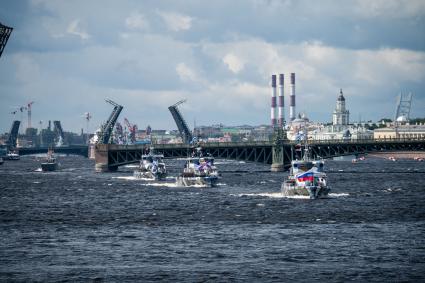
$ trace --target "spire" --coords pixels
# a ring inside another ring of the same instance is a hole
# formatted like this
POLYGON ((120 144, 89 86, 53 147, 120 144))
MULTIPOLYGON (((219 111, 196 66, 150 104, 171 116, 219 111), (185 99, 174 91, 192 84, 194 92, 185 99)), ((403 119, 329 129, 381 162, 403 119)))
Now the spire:
POLYGON ((345 101, 345 99, 343 95, 342 88, 340 90, 340 94, 337 100, 340 101, 345 101))

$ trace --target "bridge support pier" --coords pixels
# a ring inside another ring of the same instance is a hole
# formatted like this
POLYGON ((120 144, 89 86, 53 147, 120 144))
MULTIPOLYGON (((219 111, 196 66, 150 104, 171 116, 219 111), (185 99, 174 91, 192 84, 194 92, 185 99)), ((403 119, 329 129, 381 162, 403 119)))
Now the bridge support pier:
POLYGON ((94 149, 95 155, 95 171, 98 172, 114 172, 118 170, 118 166, 109 166, 108 153, 108 145, 106 144, 97 144, 94 149))
POLYGON ((285 132, 280 128, 279 128, 275 130, 274 139, 274 143, 272 149, 272 160, 271 171, 274 172, 282 172, 285 170, 284 163, 284 141, 286 138, 285 132))

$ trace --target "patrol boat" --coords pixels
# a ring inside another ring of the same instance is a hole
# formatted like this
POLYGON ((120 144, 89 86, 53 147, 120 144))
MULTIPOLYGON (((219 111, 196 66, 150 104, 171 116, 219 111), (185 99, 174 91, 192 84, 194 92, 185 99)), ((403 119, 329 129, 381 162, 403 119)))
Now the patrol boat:
POLYGON ((308 196, 312 199, 327 197, 330 190, 330 188, 327 184, 327 177, 323 170, 324 170, 324 160, 314 160, 310 159, 310 153, 307 145, 304 150, 304 156, 302 160, 295 160, 291 162, 290 172, 288 177, 281 186, 281 191, 284 196, 308 196))
POLYGON ((177 186, 194 186, 211 187, 215 187, 217 183, 218 179, 218 171, 214 163, 214 158, 211 156, 206 156, 204 157, 200 148, 198 148, 196 153, 191 157, 186 159, 186 162, 182 173, 176 179, 177 186))
POLYGON ((137 178, 142 179, 154 180, 156 181, 165 179, 167 175, 166 167, 163 160, 164 156, 161 154, 154 154, 153 148, 150 148, 149 154, 142 155, 142 159, 140 160, 140 164, 138 170, 134 171, 133 176, 137 178))
POLYGON ((55 171, 58 167, 58 165, 56 159, 54 155, 53 149, 49 149, 46 157, 44 161, 41 163, 41 167, 42 171, 46 172, 47 171, 55 171))

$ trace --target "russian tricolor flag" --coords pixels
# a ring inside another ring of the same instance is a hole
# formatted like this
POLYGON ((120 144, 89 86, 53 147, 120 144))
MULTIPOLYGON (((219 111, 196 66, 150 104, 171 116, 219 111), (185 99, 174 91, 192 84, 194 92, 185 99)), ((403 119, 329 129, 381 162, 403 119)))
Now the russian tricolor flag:
POLYGON ((308 172, 304 173, 298 176, 297 178, 299 182, 311 181, 312 183, 314 180, 314 173, 312 172, 308 172))

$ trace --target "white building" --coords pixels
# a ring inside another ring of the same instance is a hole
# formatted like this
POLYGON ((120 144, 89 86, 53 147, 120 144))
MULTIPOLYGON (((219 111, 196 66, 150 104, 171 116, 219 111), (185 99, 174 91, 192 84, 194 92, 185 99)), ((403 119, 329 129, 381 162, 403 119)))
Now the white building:
POLYGON ((418 124, 416 125, 404 125, 381 128, 375 129, 374 134, 374 139, 400 139, 398 138, 405 139, 425 139, 425 124, 418 124))
POLYGON ((342 89, 340 89, 340 94, 337 99, 336 108, 333 113, 333 125, 335 130, 338 131, 342 130, 344 128, 349 125, 349 112, 346 108, 345 101, 345 99, 343 95, 342 89))
POLYGON ((329 126, 325 126, 321 124, 315 124, 310 122, 305 116, 301 116, 292 122, 288 132, 288 139, 296 140, 301 130, 303 132, 302 128, 307 131, 308 140, 346 140, 369 139, 373 138, 373 132, 360 125, 349 125, 349 112, 346 108, 346 102, 342 90, 340 90, 340 94, 337 98, 336 107, 332 115, 333 124, 329 126))

